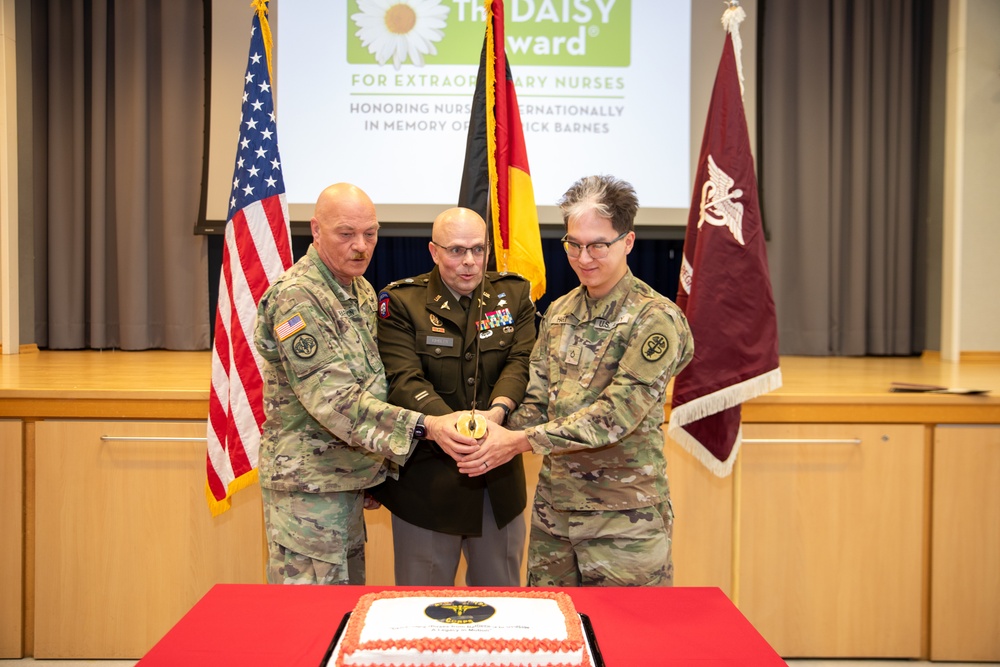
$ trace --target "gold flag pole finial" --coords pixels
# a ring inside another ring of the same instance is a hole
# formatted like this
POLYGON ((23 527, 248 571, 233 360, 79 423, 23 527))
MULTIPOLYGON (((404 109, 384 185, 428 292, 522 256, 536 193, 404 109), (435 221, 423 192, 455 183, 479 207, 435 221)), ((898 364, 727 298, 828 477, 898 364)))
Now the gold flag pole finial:
POLYGON ((268 19, 268 6, 269 0, 252 0, 251 5, 260 20, 262 34, 265 50, 265 54, 267 62, 269 79, 273 82, 273 73, 271 63, 272 41, 272 34, 270 30, 268 19))

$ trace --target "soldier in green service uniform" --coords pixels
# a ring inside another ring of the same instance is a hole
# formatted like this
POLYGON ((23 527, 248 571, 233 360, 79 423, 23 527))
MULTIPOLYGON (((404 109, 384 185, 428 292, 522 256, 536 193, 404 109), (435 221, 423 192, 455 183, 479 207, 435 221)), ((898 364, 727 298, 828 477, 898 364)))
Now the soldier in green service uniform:
POLYGON ((363 276, 376 245, 379 227, 372 201, 358 187, 343 182, 326 188, 318 199, 311 223, 313 242, 306 255, 275 281, 259 302, 254 343, 264 362, 264 423, 260 442, 259 470, 269 554, 267 578, 270 583, 364 584, 365 580, 363 511, 366 489, 393 475, 422 438, 434 439, 443 450, 476 444, 475 439, 460 435, 455 428, 456 417, 433 417, 386 403, 387 385, 376 343, 375 293, 363 276))
MULTIPOLYGON (((389 401, 433 416, 474 408, 495 423, 501 423, 523 397, 528 375, 528 363, 535 336, 535 310, 530 299, 530 283, 519 275, 484 272, 488 253, 486 223, 475 211, 456 207, 442 212, 434 221, 429 251, 436 266, 428 273, 392 283, 379 295, 378 343, 389 384, 389 401)), ((401 470, 398 480, 389 479, 371 493, 392 512, 395 576, 396 585, 454 586, 460 554, 464 551, 468 566, 465 583, 476 586, 521 586, 521 565, 524 552, 526 491, 522 461, 519 455, 476 480, 461 474, 450 455, 433 446, 419 448, 401 470)))
POLYGON ((562 244, 581 285, 551 304, 539 326, 539 337, 531 356, 530 377, 524 401, 508 422, 509 430, 493 425, 479 450, 460 459, 459 468, 475 478, 520 452, 532 450, 544 456, 533 507, 528 553, 528 584, 538 586, 629 585, 670 585, 672 581, 671 541, 673 517, 666 474, 662 426, 667 384, 693 357, 693 340, 685 316, 675 304, 632 275, 626 260, 635 242, 633 223, 639 205, 632 185, 610 176, 591 176, 576 182, 560 201, 566 232, 562 244))

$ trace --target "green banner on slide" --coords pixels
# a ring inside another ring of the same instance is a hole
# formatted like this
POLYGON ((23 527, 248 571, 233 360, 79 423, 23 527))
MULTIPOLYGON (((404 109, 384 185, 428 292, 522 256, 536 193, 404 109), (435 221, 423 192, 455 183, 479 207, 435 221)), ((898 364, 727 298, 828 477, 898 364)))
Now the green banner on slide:
MULTIPOLYGON (((383 9, 373 2, 351 0, 347 4, 347 59, 350 64, 378 64, 397 68, 430 65, 479 65, 485 31, 485 10, 481 0, 414 0, 412 4, 402 0, 383 9)), ((631 0, 506 0, 505 10, 506 54, 511 65, 552 66, 624 67, 630 65, 631 43, 631 0)))

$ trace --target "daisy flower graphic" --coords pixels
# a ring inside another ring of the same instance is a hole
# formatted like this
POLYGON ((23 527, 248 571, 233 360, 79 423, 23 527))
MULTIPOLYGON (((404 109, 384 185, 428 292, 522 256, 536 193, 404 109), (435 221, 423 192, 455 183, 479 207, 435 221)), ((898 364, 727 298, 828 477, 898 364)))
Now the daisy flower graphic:
POLYGON ((424 54, 436 54, 435 42, 441 40, 450 8, 442 5, 441 0, 357 0, 361 11, 350 16, 359 29, 355 34, 381 66, 391 58, 397 71, 408 57, 415 66, 422 67, 424 54))

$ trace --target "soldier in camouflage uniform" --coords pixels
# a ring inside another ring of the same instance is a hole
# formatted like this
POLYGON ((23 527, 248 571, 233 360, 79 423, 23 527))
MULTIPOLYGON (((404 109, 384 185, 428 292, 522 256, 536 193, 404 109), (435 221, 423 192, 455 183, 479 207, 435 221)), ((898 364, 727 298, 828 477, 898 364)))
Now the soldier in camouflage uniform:
MULTIPOLYGON (((389 401, 433 415, 472 409, 473 399, 486 418, 500 424, 522 399, 528 378, 528 364, 535 337, 535 309, 530 299, 530 283, 517 274, 484 273, 488 252, 486 222, 473 210, 454 207, 441 213, 434 222, 429 250, 436 266, 429 273, 390 284, 379 296, 379 346, 389 383, 389 401)), ((398 480, 389 479, 370 493, 392 512, 396 585, 453 586, 461 553, 467 560, 466 584, 477 586, 520 586, 526 528, 523 515, 527 500, 523 464, 519 455, 475 481, 460 473, 451 457, 434 446, 421 447, 400 471, 398 480)))
POLYGON ((328 187, 319 197, 311 224, 313 242, 306 255, 276 280, 259 302, 254 343, 264 362, 264 421, 259 454, 259 472, 269 553, 267 576, 269 583, 364 584, 364 490, 393 475, 421 438, 435 439, 444 450, 477 444, 473 438, 463 437, 454 429, 455 417, 434 417, 386 404, 387 383, 376 345, 376 301, 373 289, 363 277, 377 240, 378 224, 374 207, 365 193, 354 186, 342 183, 328 187))
POLYGON ((670 585, 672 581, 671 541, 673 517, 667 480, 662 427, 667 384, 693 357, 693 340, 685 317, 677 306, 631 274, 626 259, 634 244, 633 221, 639 204, 632 186, 610 176, 591 176, 574 183, 560 202, 566 230, 562 243, 582 286, 554 301, 545 314, 531 359, 530 376, 525 399, 509 420, 510 431, 493 424, 481 449, 459 460, 459 469, 476 476, 520 452, 532 450, 544 456, 534 502, 528 554, 528 584, 539 586, 618 585, 670 585))

